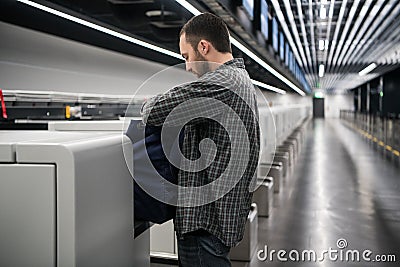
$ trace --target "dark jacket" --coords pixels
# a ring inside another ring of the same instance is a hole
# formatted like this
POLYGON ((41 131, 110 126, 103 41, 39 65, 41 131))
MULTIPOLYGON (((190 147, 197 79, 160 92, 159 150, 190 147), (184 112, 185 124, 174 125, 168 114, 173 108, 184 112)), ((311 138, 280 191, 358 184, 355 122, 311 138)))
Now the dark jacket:
POLYGON ((161 127, 153 126, 144 126, 141 120, 132 120, 127 130, 126 135, 131 139, 133 148, 133 157, 134 163, 133 167, 134 185, 134 215, 136 220, 148 221, 160 224, 174 218, 176 210, 176 206, 169 204, 176 203, 177 195, 177 191, 175 187, 178 177, 178 170, 168 160, 166 155, 177 156, 178 143, 176 137, 167 136, 163 149, 161 142, 161 127))

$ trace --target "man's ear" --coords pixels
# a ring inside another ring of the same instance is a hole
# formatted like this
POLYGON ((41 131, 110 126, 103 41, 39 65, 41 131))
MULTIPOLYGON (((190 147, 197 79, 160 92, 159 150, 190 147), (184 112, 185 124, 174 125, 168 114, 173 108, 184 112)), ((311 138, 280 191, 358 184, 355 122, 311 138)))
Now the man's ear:
POLYGON ((200 53, 200 54, 204 56, 205 55, 209 52, 210 47, 210 43, 207 41, 202 39, 198 44, 198 50, 200 53))

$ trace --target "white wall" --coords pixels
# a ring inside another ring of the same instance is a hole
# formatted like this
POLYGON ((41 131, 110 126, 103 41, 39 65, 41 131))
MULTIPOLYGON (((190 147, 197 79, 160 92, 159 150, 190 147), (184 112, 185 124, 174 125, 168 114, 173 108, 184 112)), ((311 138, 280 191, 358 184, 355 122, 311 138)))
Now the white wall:
POLYGON ((328 118, 339 118, 341 109, 352 110, 354 109, 354 104, 353 95, 351 94, 337 94, 335 95, 325 95, 325 117, 328 118))
MULTIPOLYGON (((352 94, 337 94, 333 95, 325 95, 325 118, 339 118, 341 109, 354 110, 354 102, 352 94)), ((303 97, 296 93, 290 93, 283 95, 263 90, 264 97, 268 100, 270 107, 286 106, 286 107, 294 105, 302 105, 312 107, 312 96, 307 96, 303 97)))
MULTIPOLYGON (((0 88, 7 90, 38 91, 50 91, 70 93, 78 93, 116 95, 133 95, 143 82, 154 74, 164 70, 169 66, 134 57, 55 36, 2 22, 0 22, 1 41, 0 46, 0 88)), ((148 91, 142 93, 148 95, 153 95, 167 90, 182 80, 193 79, 191 75, 182 68, 163 72, 158 79, 153 79, 151 85, 147 86, 148 91)))
POLYGON ((312 100, 311 96, 302 96, 297 93, 293 92, 294 93, 290 92, 284 95, 272 92, 267 90, 261 89, 262 92, 264 96, 269 103, 270 108, 271 107, 283 106, 296 105, 301 105, 308 106, 312 107, 312 100))

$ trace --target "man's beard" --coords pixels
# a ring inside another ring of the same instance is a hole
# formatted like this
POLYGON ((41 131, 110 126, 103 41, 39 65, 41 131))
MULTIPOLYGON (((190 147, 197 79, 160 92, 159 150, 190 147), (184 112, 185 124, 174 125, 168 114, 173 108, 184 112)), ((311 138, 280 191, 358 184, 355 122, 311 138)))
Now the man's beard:
POLYGON ((211 67, 207 60, 197 51, 196 54, 195 62, 194 62, 196 69, 195 71, 191 71, 194 72, 199 78, 202 76, 206 73, 210 71, 211 71, 211 67))

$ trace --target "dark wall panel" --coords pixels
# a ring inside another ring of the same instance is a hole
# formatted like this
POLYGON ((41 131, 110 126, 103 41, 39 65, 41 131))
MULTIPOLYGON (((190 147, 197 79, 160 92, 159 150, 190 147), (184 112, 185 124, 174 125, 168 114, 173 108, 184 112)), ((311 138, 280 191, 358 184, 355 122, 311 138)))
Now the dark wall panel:
POLYGON ((366 112, 367 110, 367 84, 363 84, 365 85, 362 85, 360 91, 361 89, 361 96, 360 111, 362 112, 366 112))
POLYGON ((324 98, 313 98, 313 117, 316 118, 324 118, 324 98))
POLYGON ((369 113, 372 114, 376 114, 380 112, 380 103, 379 105, 380 98, 380 94, 379 96, 380 91, 379 82, 379 78, 375 79, 370 82, 370 108, 369 113))
POLYGON ((358 100, 359 92, 358 94, 359 90, 358 88, 353 90, 354 96, 354 110, 357 111, 359 110, 359 98, 358 100))
POLYGON ((384 75, 383 78, 383 114, 386 115, 390 113, 400 114, 400 67, 396 70, 391 72, 384 75))

